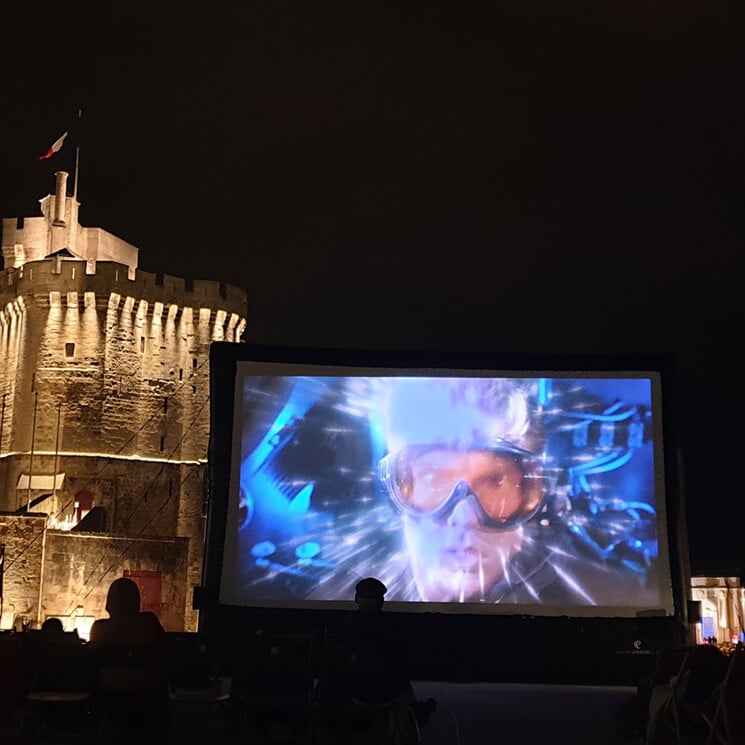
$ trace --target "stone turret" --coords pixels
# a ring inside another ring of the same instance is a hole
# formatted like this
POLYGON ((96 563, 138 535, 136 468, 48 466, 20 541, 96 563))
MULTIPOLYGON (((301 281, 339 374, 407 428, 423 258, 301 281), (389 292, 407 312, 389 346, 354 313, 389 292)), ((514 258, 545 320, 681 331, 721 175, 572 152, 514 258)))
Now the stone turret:
MULTIPOLYGON (((209 422, 209 347, 214 340, 240 342, 246 323, 247 298, 244 290, 228 283, 153 274, 138 269, 139 249, 101 229, 82 227, 78 221, 78 200, 66 194, 67 173, 57 172, 55 193, 41 199, 42 217, 3 219, 2 249, 5 267, 0 273, 0 514, 23 512, 31 506, 48 516, 44 531, 60 530, 55 545, 87 546, 71 553, 56 551, 62 564, 45 551, 39 593, 29 615, 70 614, 74 598, 88 598, 81 612, 87 617, 105 615, 102 605, 109 582, 123 571, 149 571, 163 574, 163 621, 167 628, 195 630, 196 614, 191 608, 191 588, 201 582, 209 422), (97 534, 95 544, 86 544, 75 530, 84 493, 86 504, 105 509, 108 533, 117 538, 116 548, 108 548, 97 534), (120 544, 125 537, 149 541, 146 555, 142 543, 120 544), (186 542, 189 546, 181 563, 173 557, 186 542), (163 541, 163 561, 158 561, 158 541, 163 541)), ((11 546, 12 551, 24 553, 24 546, 11 546)))
POLYGON ((97 261, 110 261, 125 265, 129 279, 134 279, 138 264, 139 249, 102 229, 82 227, 78 221, 79 203, 76 198, 66 194, 68 174, 61 170, 56 175, 55 194, 50 194, 40 200, 42 217, 34 217, 2 219, 2 252, 5 268, 18 268, 29 262, 42 260, 64 250, 70 257, 86 261, 89 271, 94 271, 97 261))

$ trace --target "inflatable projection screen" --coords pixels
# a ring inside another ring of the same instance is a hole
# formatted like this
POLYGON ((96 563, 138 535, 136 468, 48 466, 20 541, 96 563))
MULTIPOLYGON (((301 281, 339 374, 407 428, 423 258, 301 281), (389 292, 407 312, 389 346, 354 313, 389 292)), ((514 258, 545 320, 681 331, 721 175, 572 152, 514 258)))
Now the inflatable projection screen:
POLYGON ((220 370, 213 350, 212 456, 225 473, 217 481, 207 539, 220 543, 219 562, 210 561, 219 589, 220 606, 334 610, 349 607, 358 579, 375 575, 387 585, 386 604, 393 611, 416 612, 634 617, 642 615, 671 616, 675 614, 667 527, 661 370, 591 364, 509 364, 480 360, 456 367, 434 365, 427 359, 401 360, 380 354, 357 355, 285 353, 247 346, 232 362, 230 371, 220 370))

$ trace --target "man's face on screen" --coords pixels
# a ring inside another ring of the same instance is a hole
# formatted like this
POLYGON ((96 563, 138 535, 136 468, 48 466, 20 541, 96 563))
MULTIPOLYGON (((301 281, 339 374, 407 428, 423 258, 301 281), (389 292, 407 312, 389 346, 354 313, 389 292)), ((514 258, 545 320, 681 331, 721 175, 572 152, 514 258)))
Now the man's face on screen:
POLYGON ((482 600, 499 580, 510 578, 510 565, 522 542, 521 524, 533 516, 542 502, 543 484, 527 445, 530 412, 523 388, 508 380, 484 380, 409 379, 392 383, 385 410, 386 438, 389 455, 380 462, 378 475, 385 483, 391 498, 401 512, 409 562, 421 600, 432 602, 470 602, 482 600))
POLYGON ((509 563, 521 547, 522 535, 520 529, 497 531, 484 527, 478 508, 471 497, 467 496, 459 501, 445 517, 416 517, 404 515, 403 520, 405 539, 411 568, 420 599, 431 602, 465 602, 481 600, 493 585, 509 574, 509 563))

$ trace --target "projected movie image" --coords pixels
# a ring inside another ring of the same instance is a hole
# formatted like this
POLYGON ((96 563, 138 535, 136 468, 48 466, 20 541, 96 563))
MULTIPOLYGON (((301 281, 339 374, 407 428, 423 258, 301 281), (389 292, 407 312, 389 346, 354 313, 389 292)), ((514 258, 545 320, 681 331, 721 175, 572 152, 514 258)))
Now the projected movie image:
POLYGON ((387 603, 407 609, 499 612, 522 607, 566 614, 572 609, 606 609, 621 616, 647 609, 673 612, 664 557, 664 499, 654 382, 651 377, 535 378, 499 377, 264 375, 238 373, 234 429, 234 462, 220 599, 228 604, 297 607, 352 600, 357 580, 376 575, 388 586, 387 603))

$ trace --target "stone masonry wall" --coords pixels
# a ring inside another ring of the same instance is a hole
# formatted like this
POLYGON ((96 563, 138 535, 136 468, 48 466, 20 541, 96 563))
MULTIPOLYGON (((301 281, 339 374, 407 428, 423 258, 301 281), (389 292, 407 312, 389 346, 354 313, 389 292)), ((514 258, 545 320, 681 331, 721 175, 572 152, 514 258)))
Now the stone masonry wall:
POLYGON ((5 543, 5 558, 3 592, 3 618, 9 618, 6 626, 10 626, 14 615, 23 618, 25 622, 36 623, 38 618, 45 536, 46 515, 30 515, 22 517, 0 513, 0 543, 5 543))
POLYGON ((183 539, 139 539, 49 530, 48 534, 44 570, 41 615, 42 619, 49 615, 72 615, 80 605, 82 615, 106 619, 105 603, 109 585, 114 579, 123 576, 125 570, 147 570, 160 572, 162 576, 161 606, 160 619, 166 630, 184 630, 185 590, 183 580, 186 572, 187 554, 187 541, 183 539))
POLYGON ((57 419, 61 407, 63 426, 61 451, 109 453, 191 460, 206 458, 209 429, 209 345, 216 340, 236 340, 245 321, 237 306, 246 299, 221 283, 194 282, 189 290, 177 286, 176 278, 139 273, 136 282, 126 279, 125 266, 99 263, 95 275, 84 274, 85 262, 63 261, 57 273, 52 259, 0 272, 0 384, 5 413, 0 424, 2 439, 0 452, 31 450, 32 435, 36 451, 54 451, 58 436, 57 419), (222 309, 205 306, 212 301, 222 303, 222 309), (34 410, 37 427, 32 431, 34 410))
POLYGON ((186 542, 185 575, 181 582, 182 616, 191 627, 197 620, 191 608, 191 588, 200 582, 205 521, 202 513, 209 432, 209 347, 214 340, 239 341, 245 324, 246 292, 229 284, 140 272, 130 280, 126 264, 73 260, 60 255, 0 272, 0 510, 15 511, 47 492, 53 474, 65 474, 64 482, 40 508, 61 519, 79 490, 92 491, 96 505, 106 508, 109 531, 115 535, 168 540, 181 535, 186 542), (19 479, 31 473, 36 480, 43 476, 45 487, 19 488, 19 479))

